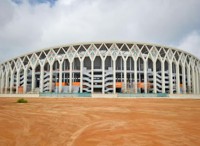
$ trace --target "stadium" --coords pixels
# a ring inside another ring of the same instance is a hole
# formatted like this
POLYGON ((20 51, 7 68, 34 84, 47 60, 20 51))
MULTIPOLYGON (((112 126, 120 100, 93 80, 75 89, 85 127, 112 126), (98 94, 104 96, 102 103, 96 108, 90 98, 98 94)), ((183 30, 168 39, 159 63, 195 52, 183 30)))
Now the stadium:
POLYGON ((104 94, 111 93, 128 93, 132 94, 141 93, 145 94, 152 93, 183 94, 200 94, 200 60, 191 54, 181 50, 174 48, 152 44, 131 42, 97 42, 95 43, 88 43, 74 44, 45 49, 26 54, 9 60, 0 64, 0 94, 45 93, 100 93, 104 94))

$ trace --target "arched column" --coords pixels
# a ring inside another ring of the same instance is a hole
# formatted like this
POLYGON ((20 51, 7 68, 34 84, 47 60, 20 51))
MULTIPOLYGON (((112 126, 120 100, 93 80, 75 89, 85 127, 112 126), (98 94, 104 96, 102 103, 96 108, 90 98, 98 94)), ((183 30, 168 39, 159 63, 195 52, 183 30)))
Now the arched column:
POLYGON ((19 93, 18 90, 20 77, 20 70, 17 70, 16 81, 16 93, 18 94, 19 93))
POLYGON ((62 69, 63 61, 60 61, 59 64, 59 93, 63 92, 62 91, 62 69))
POLYGON ((12 94, 13 93, 13 89, 14 79, 14 72, 15 71, 11 70, 10 77, 10 93, 12 94))
POLYGON ((135 59, 134 62, 134 75, 135 89, 135 93, 137 93, 137 89, 138 91, 137 86, 137 59, 135 59))
POLYGON ((195 75, 194 66, 192 68, 192 92, 194 95, 196 91, 195 90, 195 83, 196 83, 195 79, 195 75))
POLYGON ((157 87, 156 78, 157 80, 156 75, 157 75, 156 70, 156 61, 153 61, 153 86, 154 88, 153 89, 154 93, 157 93, 157 87))
POLYGON ((115 95, 116 91, 116 61, 117 60, 113 59, 113 92, 115 95))
POLYGON ((200 94, 200 70, 198 68, 198 72, 199 80, 198 79, 199 84, 198 89, 199 87, 199 93, 197 94, 200 94))
POLYGON ((183 63, 182 70, 182 76, 183 90, 184 95, 186 92, 186 80, 185 69, 185 65, 183 63))
POLYGON ((191 74, 190 65, 188 65, 187 68, 187 82, 188 88, 187 86, 188 90, 188 93, 191 94, 191 74))
POLYGON ((40 92, 42 93, 43 92, 44 84, 44 65, 41 64, 40 67, 40 92))
MULTIPOLYGON (((125 84, 124 89, 125 93, 127 90, 127 59, 123 58, 124 68, 124 86, 125 84)), ((121 67, 122 67, 122 66, 121 65, 121 67)))
POLYGON ((35 89, 35 69, 36 68, 32 67, 32 88, 31 86, 32 93, 35 89))
POLYGON ((172 67, 172 62, 170 61, 168 62, 169 70, 169 90, 170 94, 173 94, 173 80, 172 67))
POLYGON ((3 71, 1 78, 1 93, 5 93, 3 92, 4 86, 4 73, 3 71))
POLYGON ((52 87, 53 83, 52 85, 53 81, 53 64, 50 63, 49 66, 50 64, 50 68, 49 81, 49 92, 52 92, 52 87))
POLYGON ((197 81, 196 89, 197 87, 197 94, 199 94, 199 78, 198 69, 196 67, 196 71, 197 81))
POLYGON ((179 94, 180 94, 180 75, 179 66, 179 62, 176 62, 176 93, 179 94))
POLYGON ((51 92, 54 92, 59 93, 60 84, 59 81, 59 65, 60 67, 59 62, 58 60, 54 60, 54 62, 52 64, 52 75, 51 73, 52 79, 52 87, 51 92))
POLYGON ((85 59, 80 59, 80 93, 83 93, 83 60, 85 59))
POLYGON ((165 88, 165 60, 162 60, 161 62, 161 66, 162 70, 161 68, 162 72, 162 74, 161 72, 162 76, 162 93, 166 93, 165 88))
POLYGON ((2 85, 1 84, 2 74, 0 70, 0 95, 1 93, 1 87, 2 85))
POLYGON ((94 60, 91 60, 91 93, 95 92, 94 91, 94 60))
POLYGON ((196 82, 195 86, 196 90, 196 94, 198 94, 198 77, 197 68, 195 66, 195 74, 196 82))
POLYGON ((156 82, 156 72, 154 72, 154 66, 155 68, 154 64, 154 60, 153 60, 150 58, 148 58, 147 61, 147 76, 148 74, 147 79, 147 92, 150 93, 156 93, 156 91, 154 91, 158 88, 156 88, 156 84, 155 84, 156 82), (155 85, 155 89, 154 86, 154 84, 155 85))
POLYGON ((198 71, 199 81, 198 79, 199 84, 198 89, 199 87, 199 95, 200 93, 200 69, 198 69, 198 71))
POLYGON ((6 74, 5 87, 5 93, 7 94, 8 93, 9 81, 9 71, 7 71, 6 74))
POLYGON ((105 94, 105 59, 102 58, 102 93, 105 94))
POLYGON ((26 93, 27 91, 27 68, 24 67, 24 80, 23 89, 23 93, 26 93))
POLYGON ((144 64, 144 88, 146 94, 147 92, 147 62, 144 58, 143 62, 144 64))
POLYGON ((69 93, 72 93, 72 62, 70 60, 69 66, 70 64, 70 68, 69 79, 69 93))

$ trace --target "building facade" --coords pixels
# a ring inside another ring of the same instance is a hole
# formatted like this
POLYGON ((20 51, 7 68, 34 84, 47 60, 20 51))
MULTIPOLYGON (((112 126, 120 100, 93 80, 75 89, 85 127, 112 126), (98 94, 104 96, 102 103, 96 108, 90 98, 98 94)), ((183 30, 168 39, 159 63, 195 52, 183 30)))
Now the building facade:
POLYGON ((96 43, 86 43, 69 45, 46 49, 38 51, 17 57, 0 64, 0 93, 22 93, 45 92, 68 93, 134 93, 158 93, 181 94, 200 94, 200 60, 194 56, 186 52, 174 48, 145 43, 123 42, 98 42, 96 43))

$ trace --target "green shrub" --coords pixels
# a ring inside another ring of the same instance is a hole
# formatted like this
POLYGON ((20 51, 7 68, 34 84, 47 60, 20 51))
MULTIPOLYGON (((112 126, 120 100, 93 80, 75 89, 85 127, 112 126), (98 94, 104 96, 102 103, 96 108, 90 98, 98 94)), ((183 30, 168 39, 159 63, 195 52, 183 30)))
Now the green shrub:
POLYGON ((17 100, 17 103, 28 103, 28 101, 23 98, 21 98, 17 100))

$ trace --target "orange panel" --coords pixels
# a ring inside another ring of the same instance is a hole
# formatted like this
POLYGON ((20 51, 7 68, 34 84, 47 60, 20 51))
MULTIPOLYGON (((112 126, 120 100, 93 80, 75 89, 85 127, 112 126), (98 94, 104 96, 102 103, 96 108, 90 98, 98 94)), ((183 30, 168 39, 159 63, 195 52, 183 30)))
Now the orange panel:
POLYGON ((62 82, 62 86, 65 86, 67 84, 64 82, 62 82))
POLYGON ((72 86, 80 86, 80 82, 74 82, 73 81, 72 86))
POLYGON ((122 88, 122 82, 116 82, 116 88, 122 88))
MULTIPOLYGON (((145 82, 138 82, 137 86, 139 87, 137 88, 143 88, 144 89, 145 88, 144 83, 145 82)), ((147 88, 151 88, 151 83, 148 82, 147 84, 147 88)))
POLYGON ((18 89, 18 93, 23 93, 23 86, 19 86, 18 89))
MULTIPOLYGON (((59 86, 59 82, 57 82, 56 81, 55 86, 59 86)), ((65 86, 67 84, 64 82, 62 82, 62 86, 65 86)))
POLYGON ((144 83, 142 82, 138 82, 138 85, 137 83, 138 88, 144 88, 144 83))

